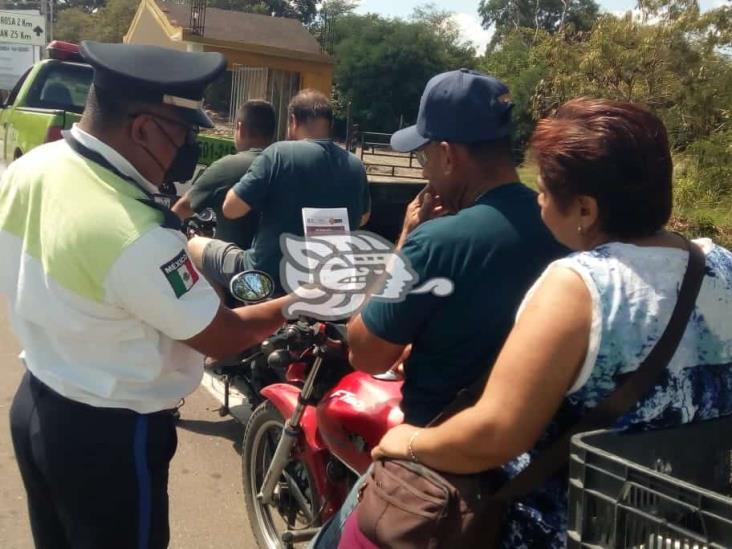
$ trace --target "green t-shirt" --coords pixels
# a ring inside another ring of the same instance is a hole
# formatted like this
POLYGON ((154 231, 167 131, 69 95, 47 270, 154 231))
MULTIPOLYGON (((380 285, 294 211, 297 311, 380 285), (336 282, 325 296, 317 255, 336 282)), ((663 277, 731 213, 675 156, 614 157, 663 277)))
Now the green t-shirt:
POLYGON ((455 398, 457 392, 489 371, 513 323, 517 308, 525 293, 550 261, 565 254, 566 250, 555 241, 541 220, 535 192, 520 183, 512 183, 491 190, 478 199, 475 204, 453 215, 425 222, 410 234, 402 250, 421 282, 436 277, 446 277, 454 282, 454 292, 447 297, 438 297, 431 294, 409 295, 401 302, 370 301, 362 311, 362 320, 373 334, 395 344, 413 344, 411 355, 406 362, 402 407, 407 423, 426 425, 455 398))
POLYGON ((304 236, 302 208, 347 208, 351 230, 358 230, 361 216, 370 210, 370 199, 365 169, 358 158, 329 140, 279 141, 267 148, 253 163, 248 173, 233 188, 235 193, 254 209, 261 211, 260 224, 251 248, 247 254, 247 268, 262 270, 273 277, 279 287, 279 269, 282 256, 279 239, 283 233, 304 236))
POLYGON ((216 238, 227 242, 231 242, 244 249, 249 248, 256 230, 259 216, 254 211, 241 218, 232 220, 226 218, 222 212, 222 206, 228 190, 246 174, 254 160, 263 150, 259 148, 251 148, 249 150, 226 156, 212 163, 195 181, 188 194, 191 206, 195 212, 199 212, 206 208, 212 208, 217 215, 216 238))

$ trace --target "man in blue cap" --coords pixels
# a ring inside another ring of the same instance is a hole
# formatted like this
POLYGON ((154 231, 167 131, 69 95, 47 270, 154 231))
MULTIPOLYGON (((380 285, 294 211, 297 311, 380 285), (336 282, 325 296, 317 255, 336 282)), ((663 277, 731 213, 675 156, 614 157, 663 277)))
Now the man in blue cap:
POLYGON ((12 404, 10 419, 15 453, 27 494, 31 527, 37 548, 166 548, 169 538, 167 486, 169 464, 177 445, 173 410, 179 400, 197 387, 202 377, 202 355, 231 356, 267 337, 282 323, 282 300, 233 310, 222 306, 216 293, 190 262, 178 218, 155 200, 159 185, 190 178, 197 159, 196 129, 213 125, 201 108, 203 89, 226 69, 224 57, 214 53, 188 53, 155 47, 84 42, 80 51, 96 72, 82 120, 59 141, 36 148, 7 168, 0 184, 0 293, 7 296, 13 328, 23 347, 26 372, 12 404))
MULTIPOLYGON (((542 223, 536 193, 521 183, 511 155, 512 109, 508 88, 494 77, 463 69, 437 75, 428 82, 421 99, 417 123, 394 134, 390 143, 396 151, 414 151, 429 184, 408 207, 398 248, 422 281, 441 276, 454 282, 454 292, 445 298, 430 294, 409 294, 402 302, 370 301, 349 324, 348 335, 351 363, 356 369, 375 374, 389 370, 411 344, 411 352, 404 362, 405 381, 401 406, 406 422, 424 426, 441 413, 456 397, 459 391, 485 378, 510 329, 521 298, 549 262, 565 253, 542 223)), ((353 497, 320 536, 317 547, 336 547, 341 525, 354 505, 353 497)))

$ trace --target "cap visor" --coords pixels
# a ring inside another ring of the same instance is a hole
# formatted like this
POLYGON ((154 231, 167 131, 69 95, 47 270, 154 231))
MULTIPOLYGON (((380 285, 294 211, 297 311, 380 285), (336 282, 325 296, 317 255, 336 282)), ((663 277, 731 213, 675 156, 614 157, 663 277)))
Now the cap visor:
POLYGON ((390 143, 392 149, 399 152, 411 152, 420 148, 429 143, 430 139, 424 137, 418 133, 416 126, 411 126, 398 131, 392 135, 390 143))
POLYGON ((207 128, 214 128, 214 123, 202 109, 190 109, 177 107, 176 109, 183 117, 186 121, 192 125, 207 128))

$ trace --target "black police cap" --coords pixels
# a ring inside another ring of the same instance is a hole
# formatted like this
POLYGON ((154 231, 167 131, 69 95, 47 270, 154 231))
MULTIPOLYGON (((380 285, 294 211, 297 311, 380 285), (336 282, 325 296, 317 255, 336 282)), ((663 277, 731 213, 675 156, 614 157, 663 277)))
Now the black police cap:
POLYGON ((219 53, 186 52, 154 46, 126 44, 116 44, 82 41, 81 46, 81 55, 94 69, 94 85, 102 90, 121 95, 127 99, 152 103, 168 104, 176 108, 186 120, 192 124, 205 127, 213 127, 213 123, 202 109, 202 99, 205 88, 227 69, 226 58, 219 53))

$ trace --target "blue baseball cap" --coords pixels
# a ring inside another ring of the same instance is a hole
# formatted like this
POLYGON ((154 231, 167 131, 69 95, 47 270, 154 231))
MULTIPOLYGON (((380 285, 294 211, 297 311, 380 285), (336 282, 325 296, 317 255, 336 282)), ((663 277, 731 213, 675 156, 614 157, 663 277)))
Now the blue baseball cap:
POLYGON ((406 152, 417 150, 431 141, 443 141, 468 144, 499 139, 508 136, 512 133, 513 127, 510 114, 513 104, 510 100, 508 86, 495 78, 467 68, 436 75, 428 82, 422 95, 416 125, 405 128, 393 134, 391 138, 391 146, 395 151, 406 152))

